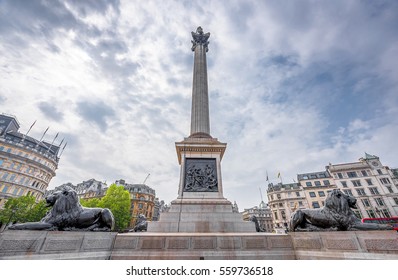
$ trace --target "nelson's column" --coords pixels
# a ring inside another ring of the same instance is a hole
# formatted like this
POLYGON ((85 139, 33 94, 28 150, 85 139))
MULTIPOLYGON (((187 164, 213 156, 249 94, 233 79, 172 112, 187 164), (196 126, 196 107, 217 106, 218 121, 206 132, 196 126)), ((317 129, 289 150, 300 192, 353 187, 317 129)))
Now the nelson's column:
POLYGON ((222 143, 210 135, 209 105, 207 75, 206 53, 208 48, 210 33, 204 33, 201 27, 197 27, 196 33, 191 31, 194 55, 191 121, 191 131, 190 136, 175 144, 179 163, 181 165, 180 180, 177 199, 171 202, 171 206, 169 212, 162 213, 158 222, 149 223, 148 232, 255 232, 254 222, 244 222, 241 214, 232 212, 232 203, 223 197, 223 189, 221 173, 221 161, 226 148, 226 143, 222 143))

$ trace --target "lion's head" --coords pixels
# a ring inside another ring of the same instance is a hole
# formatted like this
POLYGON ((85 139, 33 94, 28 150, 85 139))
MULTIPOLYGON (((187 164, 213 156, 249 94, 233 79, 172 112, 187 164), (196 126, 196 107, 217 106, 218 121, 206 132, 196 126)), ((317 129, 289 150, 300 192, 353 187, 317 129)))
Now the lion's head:
POLYGON ((79 201, 76 191, 69 187, 65 186, 51 194, 45 198, 48 207, 52 206, 52 210, 43 218, 42 222, 46 222, 51 223, 57 226, 66 226, 77 218, 79 214, 83 209, 79 201))
POLYGON ((357 208, 356 203, 356 199, 353 197, 345 194, 339 190, 337 189, 333 189, 328 195, 325 201, 325 207, 329 209, 334 212, 341 213, 347 215, 353 213, 351 209, 351 208, 355 209, 357 208))

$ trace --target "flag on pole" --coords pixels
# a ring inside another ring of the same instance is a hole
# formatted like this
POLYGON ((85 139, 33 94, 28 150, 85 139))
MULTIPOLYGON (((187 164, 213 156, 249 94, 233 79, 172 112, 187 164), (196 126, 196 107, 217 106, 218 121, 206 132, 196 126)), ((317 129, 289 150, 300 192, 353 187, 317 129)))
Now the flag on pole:
POLYGON ((60 154, 59 156, 60 158, 62 154, 66 146, 67 146, 67 141, 62 149, 60 154))
POLYGON ((268 172, 266 170, 266 181, 268 182, 269 181, 268 172))
POLYGON ((37 120, 36 119, 30 127, 27 133, 26 134, 27 136, 28 134, 32 128, 35 124, 37 120))
POLYGON ((278 176, 276 177, 280 178, 281 176, 280 172, 278 172, 278 176))
POLYGON ((43 139, 49 128, 49 126, 44 132, 40 140, 41 143, 43 139))

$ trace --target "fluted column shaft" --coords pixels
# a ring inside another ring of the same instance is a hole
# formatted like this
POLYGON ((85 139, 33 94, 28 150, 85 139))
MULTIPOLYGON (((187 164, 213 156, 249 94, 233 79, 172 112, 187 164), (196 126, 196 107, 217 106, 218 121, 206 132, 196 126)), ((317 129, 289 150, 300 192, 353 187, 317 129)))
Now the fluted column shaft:
POLYGON ((210 135, 209 107, 208 89, 207 72, 206 51, 206 47, 202 45, 196 45, 194 52, 194 60, 193 79, 192 100, 191 123, 191 135, 194 136, 199 134, 197 133, 210 135))

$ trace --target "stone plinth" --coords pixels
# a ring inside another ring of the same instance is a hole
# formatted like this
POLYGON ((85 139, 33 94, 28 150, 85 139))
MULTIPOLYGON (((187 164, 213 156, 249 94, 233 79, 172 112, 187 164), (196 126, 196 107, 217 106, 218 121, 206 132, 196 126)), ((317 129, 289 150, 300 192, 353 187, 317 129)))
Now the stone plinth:
POLYGON ((0 259, 109 259, 115 238, 118 233, 96 232, 72 232, 50 231, 30 231, 8 230, 0 235, 0 259))
POLYGON ((238 259, 242 260, 259 259, 267 259, 282 260, 295 259, 292 241, 288 235, 262 234, 258 233, 148 233, 133 233, 121 234, 117 236, 115 243, 115 249, 112 253, 111 259, 117 260, 136 259, 154 259, 173 260, 177 259, 186 260, 207 260, 238 259), (131 244, 131 247, 126 247, 125 244, 131 244))
POLYGON ((398 259, 398 235, 396 231, 363 231, 319 232, 300 232, 290 233, 297 259, 304 259, 308 260, 315 259, 375 259, 398 259))
POLYGON ((293 259, 312 260, 323 259, 356 260, 363 259, 386 260, 398 260, 398 236, 396 231, 320 232, 302 232, 281 235, 265 233, 152 233, 148 232, 119 234, 115 233, 87 232, 61 232, 15 231, 7 230, 0 234, 0 260, 13 260, 36 259, 48 260, 61 259, 65 260, 72 259, 93 260, 98 259, 131 260, 135 259, 148 260, 196 260, 205 259, 224 260, 228 259, 243 260, 286 260, 293 259))
POLYGON ((178 199, 172 202, 169 212, 162 213, 159 221, 148 223, 148 232, 190 232, 207 233, 240 232, 256 232, 254 222, 243 221, 242 215, 238 213, 233 213, 231 203, 225 199, 212 199, 200 200, 190 199, 186 200, 178 199))

